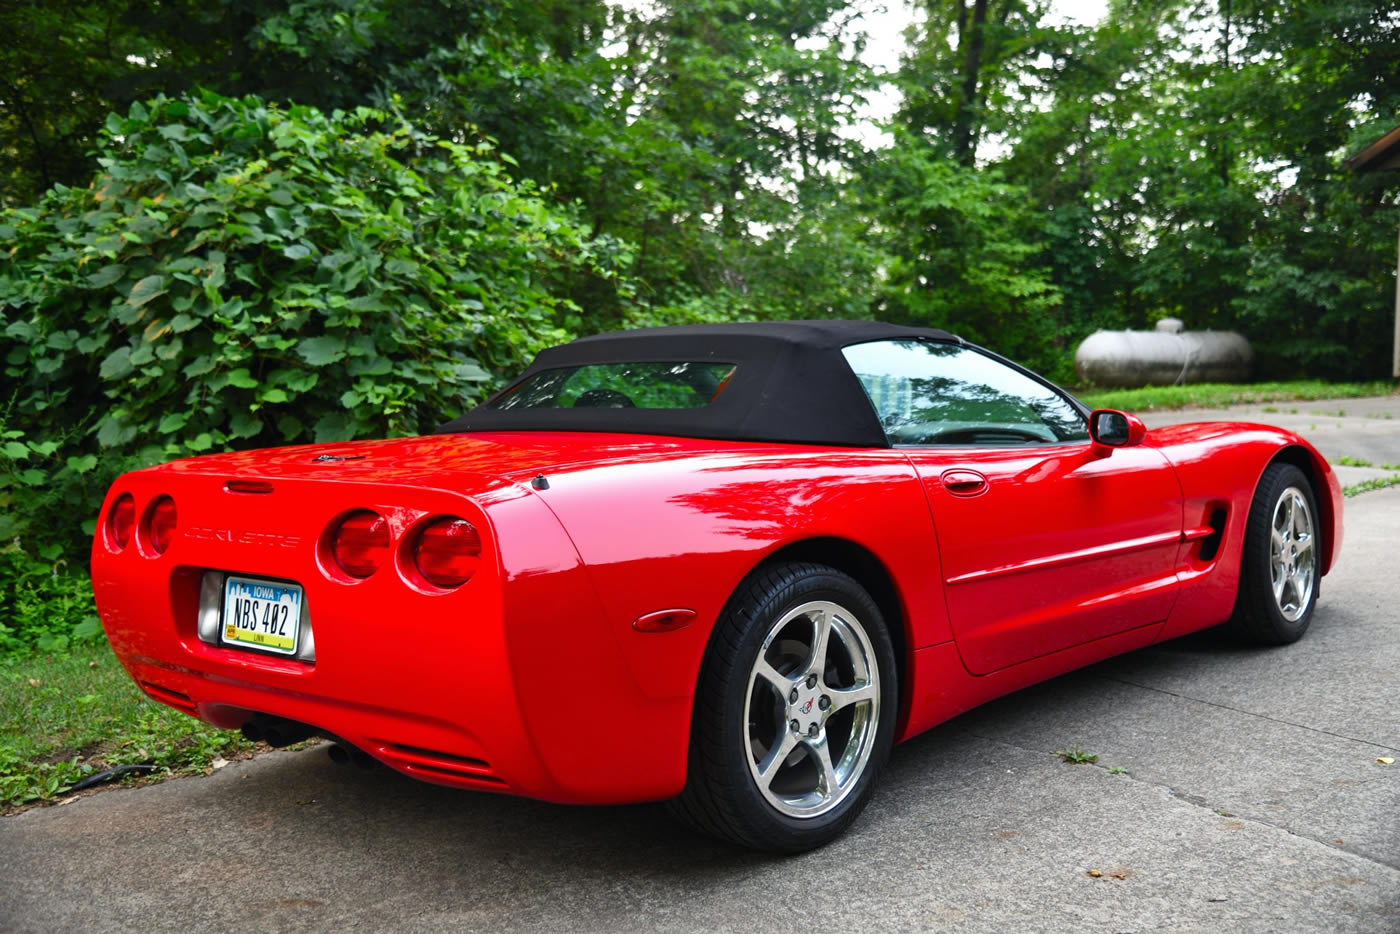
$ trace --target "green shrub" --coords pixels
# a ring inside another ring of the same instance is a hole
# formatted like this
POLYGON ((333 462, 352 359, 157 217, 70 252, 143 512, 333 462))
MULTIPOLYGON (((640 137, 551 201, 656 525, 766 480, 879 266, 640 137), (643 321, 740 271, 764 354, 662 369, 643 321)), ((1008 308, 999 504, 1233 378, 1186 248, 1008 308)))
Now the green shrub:
POLYGON ((370 109, 330 115, 207 94, 200 98, 159 99, 106 122, 97 180, 87 189, 54 187, 38 207, 0 214, 0 238, 13 244, 0 274, 0 307, 5 307, 4 356, 8 381, 18 387, 11 426, 45 439, 96 413, 96 439, 102 447, 131 451, 155 443, 175 455, 222 447, 424 431, 478 399, 496 372, 517 369, 539 346, 562 339, 556 320, 573 306, 557 296, 574 275, 611 275, 619 244, 593 237, 526 183, 513 182, 487 142, 469 145, 427 137, 370 109))

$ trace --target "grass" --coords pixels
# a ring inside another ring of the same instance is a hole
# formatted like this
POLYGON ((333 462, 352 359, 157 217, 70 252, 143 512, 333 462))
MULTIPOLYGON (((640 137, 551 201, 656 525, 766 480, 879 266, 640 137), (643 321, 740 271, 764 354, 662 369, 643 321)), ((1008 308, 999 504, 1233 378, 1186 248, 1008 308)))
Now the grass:
POLYGON ((1060 750, 1055 753, 1062 761, 1071 764, 1088 764, 1097 763, 1099 756, 1096 754, 1086 752, 1077 746, 1073 748, 1060 750))
POLYGON ((1243 384, 1206 383, 1183 386, 1149 387, 1121 390, 1086 390, 1078 393, 1079 398, 1092 408, 1115 408, 1130 411, 1158 409, 1177 409, 1189 407, 1218 408, 1242 404, 1383 396, 1395 394, 1400 389, 1394 381, 1379 381, 1344 383, 1309 380, 1302 381, 1243 384))
POLYGON ((218 757, 235 758, 250 754, 256 747, 236 732, 216 729, 193 718, 144 698, 105 644, 74 649, 69 653, 0 660, 0 813, 28 804, 50 801, 90 774, 118 765, 148 763, 156 766, 155 777, 209 772, 218 757))

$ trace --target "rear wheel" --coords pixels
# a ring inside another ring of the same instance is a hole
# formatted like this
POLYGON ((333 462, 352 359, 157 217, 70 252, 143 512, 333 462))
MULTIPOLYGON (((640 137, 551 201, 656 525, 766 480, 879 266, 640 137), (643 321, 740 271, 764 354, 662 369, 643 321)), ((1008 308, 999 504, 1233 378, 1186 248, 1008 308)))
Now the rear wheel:
POLYGON ((673 806, 678 815, 701 831, 752 847, 781 852, 801 852, 821 845, 841 834, 865 806, 891 747, 898 694, 892 645, 878 606, 852 578, 831 568, 810 564, 781 564, 762 569, 742 585, 717 624, 701 673, 695 708, 687 786, 673 806))
POLYGON ((1297 641, 1307 631, 1316 604, 1320 581, 1320 547, 1318 513, 1312 487, 1305 474, 1292 464, 1275 463, 1266 469, 1252 503, 1246 529, 1240 584, 1231 629, 1239 636, 1260 644, 1279 645, 1297 641))

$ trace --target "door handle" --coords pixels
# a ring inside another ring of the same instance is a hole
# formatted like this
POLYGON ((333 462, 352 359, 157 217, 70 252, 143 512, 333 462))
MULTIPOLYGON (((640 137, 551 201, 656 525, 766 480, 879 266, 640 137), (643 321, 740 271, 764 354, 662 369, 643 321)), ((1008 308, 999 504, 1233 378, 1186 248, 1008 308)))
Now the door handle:
POLYGON ((970 497, 979 495, 987 490, 988 484, 986 477, 976 471, 965 469, 952 469, 944 472, 941 476, 942 483, 949 493, 963 497, 970 497))

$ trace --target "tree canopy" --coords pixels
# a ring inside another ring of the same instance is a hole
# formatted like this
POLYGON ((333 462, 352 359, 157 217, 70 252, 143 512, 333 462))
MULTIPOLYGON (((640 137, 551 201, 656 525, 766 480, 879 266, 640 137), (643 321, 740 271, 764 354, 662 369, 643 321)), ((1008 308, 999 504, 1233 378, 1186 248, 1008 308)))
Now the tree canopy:
POLYGON ((329 113, 372 108, 425 134, 470 147, 485 140, 506 171, 625 259, 624 276, 572 275, 550 294, 570 308, 556 323, 570 333, 665 321, 745 317, 876 316, 958 328, 1063 377, 1072 343, 1097 327, 1144 326, 1159 316, 1180 315, 1193 327, 1237 327, 1258 344, 1263 375, 1383 376, 1385 347, 1364 337, 1385 327, 1396 185, 1348 172, 1341 159, 1400 121, 1400 4, 1393 0, 1114 0, 1100 25, 1066 25, 1052 18, 1049 0, 918 0, 906 57, 884 69, 861 58, 863 4, 828 0, 698 0, 617 5, 597 0, 69 0, 13 4, 0 13, 7 67, 0 102, 0 204, 30 209, 52 185, 90 185, 108 118, 160 93, 170 100, 210 93, 329 113), (888 83, 900 101, 881 142, 859 126, 867 98, 888 83))

